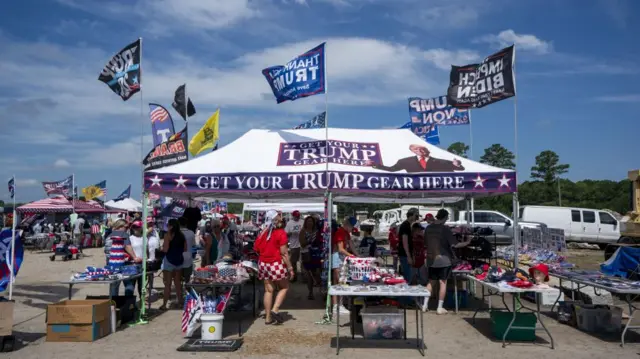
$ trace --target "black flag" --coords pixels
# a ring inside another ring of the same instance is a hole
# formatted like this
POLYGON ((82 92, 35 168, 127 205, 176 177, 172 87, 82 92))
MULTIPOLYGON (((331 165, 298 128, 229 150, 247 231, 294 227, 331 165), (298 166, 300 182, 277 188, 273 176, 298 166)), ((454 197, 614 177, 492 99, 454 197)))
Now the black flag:
POLYGON ((178 87, 175 92, 174 99, 172 106, 183 118, 186 122, 188 116, 189 117, 193 116, 196 112, 195 108, 190 98, 186 99, 187 103, 185 105, 186 89, 186 83, 178 87))
POLYGON ((141 52, 141 40, 139 39, 124 48, 111 58, 104 68, 99 76, 98 80, 103 82, 109 86, 111 90, 117 94, 125 101, 136 93, 140 91, 141 77, 141 68, 140 64, 141 52))
POLYGON ((463 66, 453 66, 450 75, 450 83, 447 95, 447 101, 450 106, 457 108, 480 108, 513 96, 515 96, 515 80, 513 72, 514 54, 514 46, 510 46, 495 53, 484 59, 482 63, 463 66))

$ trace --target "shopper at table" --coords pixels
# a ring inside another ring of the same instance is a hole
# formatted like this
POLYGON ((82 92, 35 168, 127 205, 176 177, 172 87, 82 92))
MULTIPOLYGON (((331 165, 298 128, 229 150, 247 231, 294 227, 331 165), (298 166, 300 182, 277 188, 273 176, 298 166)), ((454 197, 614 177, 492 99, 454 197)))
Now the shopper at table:
MULTIPOLYGON (((429 283, 426 289, 431 292, 434 285, 438 282, 439 286, 437 314, 446 314, 447 312, 443 307, 446 294, 447 281, 451 274, 452 267, 454 256, 453 248, 460 248, 469 245, 470 240, 463 242, 457 242, 451 230, 445 223, 449 217, 448 210, 441 209, 436 213, 435 222, 427 227, 424 233, 425 247, 427 254, 428 275, 429 283)), ((430 297, 426 297, 423 310, 426 310, 426 304, 430 297)))
MULTIPOLYGON (((123 267, 126 263, 126 255, 128 255, 132 263, 141 263, 143 259, 137 256, 131 244, 129 233, 127 231, 127 222, 121 219, 115 222, 113 226, 113 231, 105 241, 105 252, 107 255, 107 266, 114 268, 123 267)), ((125 296, 134 295, 134 281, 124 281, 125 291, 125 296)), ((120 283, 119 282, 111 285, 110 290, 112 296, 118 295, 120 283)))
POLYGON ((407 213, 407 218, 400 226, 398 233, 399 238, 398 255, 403 277, 409 284, 413 277, 414 251, 412 236, 412 225, 419 220, 419 212, 417 208, 410 208, 407 213))
POLYGON ((289 279, 294 279, 295 273, 289 259, 288 250, 288 240, 281 215, 274 210, 269 210, 265 216, 265 221, 266 227, 260 234, 255 243, 254 248, 257 253, 259 258, 258 267, 258 278, 264 282, 265 291, 263 301, 265 309, 265 325, 283 324, 283 319, 279 314, 279 310, 286 297, 289 287, 289 279), (279 289, 274 302, 274 294, 276 285, 279 289))
POLYGON ((377 243, 376 239, 372 235, 373 226, 362 226, 361 229, 362 229, 363 237, 360 243, 359 248, 359 255, 363 256, 374 257, 376 256, 377 243))
POLYGON ((393 265, 392 270, 397 271, 398 269, 398 245, 399 243, 397 229, 398 231, 398 227, 397 223, 393 223, 390 227, 388 238, 390 248, 390 252, 393 260, 393 265))
MULTIPOLYGON (((332 235, 332 255, 331 259, 332 277, 332 283, 336 284, 339 283, 340 270, 344 258, 355 255, 355 254, 347 250, 347 243, 350 243, 351 239, 351 235, 350 234, 358 220, 354 217, 345 217, 340 227, 332 235)), ((340 314, 347 315, 351 313, 349 311, 341 305, 340 300, 337 296, 332 296, 333 310, 334 315, 338 315, 340 314)))
POLYGON ((320 282, 319 270, 322 268, 322 231, 318 229, 315 217, 311 216, 307 216, 304 221, 299 233, 298 232, 301 248, 302 265, 304 269, 303 275, 304 273, 307 277, 308 300, 313 300, 314 298, 313 287, 320 282))
POLYGON ((183 281, 188 282, 190 279, 193 272, 193 248, 195 244, 195 233, 190 229, 186 227, 188 223, 187 218, 181 216, 178 221, 179 221, 181 231, 186 241, 187 251, 183 253, 184 260, 183 261, 183 270, 182 277, 183 281))
MULTIPOLYGON (((144 257, 144 243, 142 233, 142 221, 136 221, 131 224, 130 230, 129 241, 136 257, 140 259, 140 263, 144 257)), ((124 281, 125 287, 126 289, 130 286, 132 290, 137 284, 138 294, 141 298, 142 286, 142 277, 141 277, 131 281, 124 281)))
POLYGON ((205 246, 205 253, 203 262, 203 266, 209 265, 213 265, 217 260, 221 259, 224 254, 226 254, 225 249, 228 250, 228 240, 225 234, 222 230, 222 225, 221 221, 217 219, 213 219, 210 224, 204 236, 205 246))
MULTIPOLYGON (((291 263, 296 274, 298 270, 298 262, 300 258, 301 252, 301 246, 299 238, 300 230, 303 224, 300 213, 297 209, 292 212, 292 219, 286 223, 285 232, 287 233, 289 246, 289 252, 291 263)), ((292 282, 296 282, 296 279, 293 279, 292 282)))
POLYGON ((164 237, 162 249, 165 254, 162 265, 164 288, 163 303, 159 309, 166 310, 168 301, 171 294, 171 285, 173 281, 177 298, 176 307, 180 307, 183 303, 182 280, 182 269, 184 262, 184 254, 187 250, 187 243, 179 223, 177 219, 172 219, 168 221, 167 232, 164 237))
POLYGON ((424 249, 424 229, 420 223, 414 223, 412 226, 412 238, 414 249, 413 277, 413 278, 417 279, 417 283, 424 286, 428 284, 427 271, 425 265, 426 257, 426 253, 424 249))
POLYGON ((160 241, 156 230, 154 221, 148 218, 147 223, 147 240, 148 252, 149 256, 148 257, 149 261, 156 261, 156 253, 160 248, 160 241))

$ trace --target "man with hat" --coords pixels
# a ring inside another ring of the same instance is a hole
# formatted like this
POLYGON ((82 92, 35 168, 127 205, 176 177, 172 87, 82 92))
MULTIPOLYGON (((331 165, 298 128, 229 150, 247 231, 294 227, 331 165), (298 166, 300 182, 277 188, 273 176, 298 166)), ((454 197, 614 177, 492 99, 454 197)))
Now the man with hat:
POLYGON ((398 254, 403 277, 409 284, 413 276, 414 252, 412 234, 412 226, 420 217, 419 210, 412 206, 407 213, 407 218, 400 226, 398 232, 399 241, 398 254))
POLYGON ((296 275, 292 281, 294 283, 297 279, 297 267, 301 252, 301 247, 299 239, 299 233, 302 227, 303 223, 300 212, 298 210, 294 210, 291 214, 292 218, 286 224, 285 231, 288 237, 290 261, 294 271, 296 272, 296 275))
MULTIPOLYGON (((436 281, 439 282, 439 299, 436 313, 439 315, 448 313, 443 307, 444 300, 446 295, 447 281, 451 274, 454 255, 453 248, 460 248, 466 246, 470 243, 470 238, 465 242, 458 243, 451 230, 445 223, 449 217, 448 211, 444 209, 440 209, 436 214, 434 223, 429 225, 425 230, 424 238, 427 255, 428 276, 429 282, 426 289, 431 292, 436 281)), ((429 297, 426 297, 423 306, 423 310, 427 309, 429 297)))

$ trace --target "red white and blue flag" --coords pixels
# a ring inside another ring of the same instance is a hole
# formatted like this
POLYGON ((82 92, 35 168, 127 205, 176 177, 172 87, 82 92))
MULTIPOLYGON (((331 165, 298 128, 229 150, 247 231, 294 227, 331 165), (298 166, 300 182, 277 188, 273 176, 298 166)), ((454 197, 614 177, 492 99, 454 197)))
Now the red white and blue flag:
POLYGON ((152 127, 154 146, 155 147, 169 140, 171 136, 175 134, 174 124, 171 116, 169 112, 162 106, 158 104, 150 103, 149 106, 150 111, 149 114, 152 127))
POLYGON ((195 331, 197 327, 198 320, 202 312, 202 306, 197 293, 192 289, 185 295, 185 300, 182 317, 181 327, 184 337, 190 337, 195 331))

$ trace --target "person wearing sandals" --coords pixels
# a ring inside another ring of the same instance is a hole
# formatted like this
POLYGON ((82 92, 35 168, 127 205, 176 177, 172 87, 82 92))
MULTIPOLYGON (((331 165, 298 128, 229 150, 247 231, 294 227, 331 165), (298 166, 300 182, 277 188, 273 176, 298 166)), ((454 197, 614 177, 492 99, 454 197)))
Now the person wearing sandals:
POLYGON ((165 254, 161 267, 163 274, 164 289, 163 298, 163 303, 160 309, 167 310, 167 303, 171 294, 171 283, 173 282, 176 292, 178 306, 181 306, 183 302, 182 283, 182 267, 184 263, 184 254, 187 250, 187 242, 180 228, 179 220, 175 219, 171 219, 168 223, 167 228, 167 232, 164 237, 162 250, 165 254))
POLYGON ((258 264, 258 279, 264 281, 265 292, 263 302, 265 309, 265 325, 282 324, 283 320, 279 313, 279 309, 286 297, 289 287, 289 279, 293 279, 295 274, 294 270, 290 262, 288 252, 288 238, 284 228, 284 223, 280 214, 274 210, 269 210, 265 216, 265 228, 258 237, 254 245, 254 249, 258 254, 259 259, 258 264), (274 301, 274 294, 276 285, 279 289, 274 301))
POLYGON ((322 232, 318 228, 316 220, 313 216, 307 216, 304 221, 298 235, 301 247, 302 263, 304 269, 304 273, 307 277, 308 300, 314 300, 313 288, 320 280, 318 271, 322 266, 322 232))

